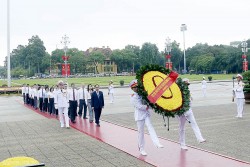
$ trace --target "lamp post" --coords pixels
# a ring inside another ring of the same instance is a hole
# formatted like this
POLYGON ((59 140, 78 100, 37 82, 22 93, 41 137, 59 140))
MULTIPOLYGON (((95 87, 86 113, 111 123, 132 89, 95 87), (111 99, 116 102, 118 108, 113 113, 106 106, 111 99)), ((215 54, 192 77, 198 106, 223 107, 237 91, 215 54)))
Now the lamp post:
POLYGON ((246 52, 248 51, 247 45, 248 45, 246 41, 244 40, 241 44, 242 48, 243 56, 242 54, 243 62, 243 72, 248 70, 248 64, 246 52))
POLYGON ((67 56, 68 44, 70 43, 69 39, 70 38, 66 36, 66 33, 62 38, 61 43, 63 46, 63 48, 65 55, 64 54, 65 59, 64 57, 65 69, 65 77, 67 80, 67 74, 68 76, 67 71, 68 71, 67 68, 67 63, 68 57, 67 56))
POLYGON ((183 44, 184 48, 183 52, 184 56, 184 71, 182 72, 186 73, 187 72, 186 67, 186 61, 185 48, 185 32, 187 29, 187 28, 186 24, 182 24, 181 26, 181 30, 183 33, 183 44))
POLYGON ((171 54, 172 45, 171 41, 169 37, 167 37, 165 44, 166 48, 165 49, 166 63, 166 68, 172 70, 171 54))
POLYGON ((10 69, 10 0, 7 0, 7 73, 8 83, 8 87, 11 87, 11 76, 10 72, 11 74, 10 69))

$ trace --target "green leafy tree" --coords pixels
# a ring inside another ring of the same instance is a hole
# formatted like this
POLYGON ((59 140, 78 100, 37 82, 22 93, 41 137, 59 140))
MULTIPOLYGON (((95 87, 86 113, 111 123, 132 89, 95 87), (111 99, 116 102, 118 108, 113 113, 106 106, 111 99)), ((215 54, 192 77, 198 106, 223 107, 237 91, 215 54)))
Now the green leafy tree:
POLYGON ((11 75, 13 78, 17 78, 21 75, 26 76, 28 75, 28 71, 25 69, 21 67, 17 67, 11 70, 11 75))
POLYGON ((151 64, 157 64, 157 62, 159 62, 160 55, 157 47, 155 44, 152 44, 147 42, 143 44, 141 49, 140 52, 140 60, 142 65, 151 64))
POLYGON ((94 51, 92 52, 91 52, 88 58, 88 61, 93 63, 95 67, 95 73, 97 73, 98 75, 99 72, 97 68, 97 66, 99 63, 103 63, 105 59, 104 55, 102 55, 104 54, 98 51, 94 51))
POLYGON ((29 42, 27 47, 25 48, 27 49, 26 54, 27 54, 25 58, 25 59, 28 64, 30 70, 31 66, 36 67, 37 67, 35 72, 39 73, 42 72, 42 73, 45 72, 46 68, 45 66, 41 67, 40 65, 42 62, 44 56, 45 58, 46 54, 46 49, 42 40, 36 35, 37 36, 32 36, 32 38, 28 40, 29 42))
POLYGON ((183 53, 180 48, 179 45, 180 44, 175 41, 173 41, 172 44, 171 56, 171 60, 173 64, 173 69, 177 70, 177 68, 180 73, 181 62, 183 53))

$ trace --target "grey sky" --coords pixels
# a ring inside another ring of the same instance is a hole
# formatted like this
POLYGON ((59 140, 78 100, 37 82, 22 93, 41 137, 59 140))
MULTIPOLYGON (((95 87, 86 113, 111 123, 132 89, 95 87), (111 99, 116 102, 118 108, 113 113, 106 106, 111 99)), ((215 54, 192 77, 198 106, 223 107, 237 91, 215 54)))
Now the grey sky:
MULTIPOLYGON (((70 0, 10 0, 11 30, 10 28, 11 38, 11 51, 19 45, 28 45, 28 39, 37 34, 44 42, 46 48, 49 53, 56 48, 63 48, 60 44, 61 38, 65 33, 69 37, 71 42, 69 47, 75 47, 81 50, 85 50, 90 47, 97 47, 108 46, 112 49, 121 49, 128 44, 132 44, 140 46, 145 42, 156 43, 161 51, 164 47, 165 39, 169 36, 171 40, 175 40, 183 46, 183 37, 179 26, 184 23, 188 26, 185 33, 186 39, 186 46, 190 47, 198 43, 207 43, 211 45, 218 44, 228 44, 232 41, 237 40, 242 40, 250 38, 250 12, 249 8, 250 4, 250 0, 239 0, 235 1, 223 0, 70 0)), ((6 20, 7 16, 6 12, 7 4, 7 0, 0 0, 0 65, 3 65, 4 58, 7 54, 7 33, 6 20)))

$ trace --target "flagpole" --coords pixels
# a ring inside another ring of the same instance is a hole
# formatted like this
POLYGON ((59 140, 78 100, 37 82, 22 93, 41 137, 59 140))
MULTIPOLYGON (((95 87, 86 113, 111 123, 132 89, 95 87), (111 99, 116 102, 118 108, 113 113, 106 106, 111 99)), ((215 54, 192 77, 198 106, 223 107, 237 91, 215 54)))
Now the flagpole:
POLYGON ((10 66, 10 0, 7 0, 7 62, 8 60, 7 65, 7 71, 8 83, 8 87, 11 87, 11 81, 10 66))

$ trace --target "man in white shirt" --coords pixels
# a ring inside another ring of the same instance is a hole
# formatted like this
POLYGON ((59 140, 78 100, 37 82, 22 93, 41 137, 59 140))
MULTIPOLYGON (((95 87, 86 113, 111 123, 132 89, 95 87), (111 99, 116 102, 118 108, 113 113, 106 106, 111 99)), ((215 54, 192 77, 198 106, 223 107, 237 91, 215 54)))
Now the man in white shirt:
POLYGON ((26 92, 26 104, 30 104, 30 100, 29 96, 30 90, 29 84, 27 84, 25 94, 26 92))
POLYGON ((38 95, 39 99, 39 108, 41 112, 43 111, 43 107, 45 95, 45 91, 44 86, 40 86, 40 88, 38 92, 39 97, 38 95))
POLYGON ((77 103, 78 95, 77 90, 74 83, 71 84, 71 89, 68 90, 69 107, 70 109, 70 118, 72 123, 75 123, 75 118, 77 115, 77 103))
POLYGON ((34 105, 34 86, 30 87, 29 93, 30 105, 31 106, 33 107, 34 105))
POLYGON ((26 90, 26 84, 23 84, 22 88, 22 92, 23 100, 24 104, 26 104, 26 92, 25 94, 26 90))
POLYGON ((83 119, 87 119, 86 115, 87 113, 87 107, 85 97, 85 93, 86 95, 87 91, 85 87, 85 84, 82 84, 81 88, 78 90, 78 101, 77 99, 79 107, 78 115, 81 117, 82 115, 82 110, 84 110, 83 117, 83 119))

